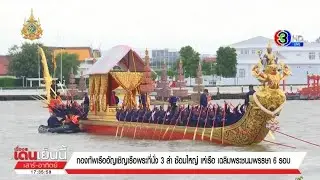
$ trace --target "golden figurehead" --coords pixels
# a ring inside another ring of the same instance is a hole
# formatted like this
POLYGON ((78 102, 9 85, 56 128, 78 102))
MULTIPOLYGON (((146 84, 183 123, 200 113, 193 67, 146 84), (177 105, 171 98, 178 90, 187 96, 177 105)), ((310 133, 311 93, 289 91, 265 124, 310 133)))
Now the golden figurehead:
POLYGON ((41 27, 40 20, 41 19, 36 20, 33 14, 33 9, 31 9, 31 13, 30 16, 27 21, 25 19, 23 26, 22 31, 21 29, 21 34, 22 34, 24 39, 34 40, 39 39, 41 38, 43 31, 41 27))
POLYGON ((284 92, 280 88, 280 82, 288 77, 291 73, 289 68, 286 64, 282 63, 278 63, 278 58, 274 55, 273 55, 271 47, 269 42, 267 52, 263 57, 259 56, 260 60, 257 64, 253 66, 252 71, 252 75, 256 78, 261 82, 263 86, 261 86, 259 91, 254 94, 253 98, 255 102, 259 107, 261 109, 268 114, 273 116, 279 113, 283 106, 286 100, 286 96, 284 92), (262 61, 264 61, 264 67, 262 70, 261 68, 262 61))
MULTIPOLYGON (((270 40, 266 49, 267 50, 265 54, 262 57, 261 54, 263 53, 259 52, 258 54, 260 59, 260 64, 263 65, 265 71, 269 71, 268 68, 268 66, 274 64, 278 64, 278 58, 272 51, 271 41, 270 40)), ((271 68, 270 71, 272 71, 271 68)))

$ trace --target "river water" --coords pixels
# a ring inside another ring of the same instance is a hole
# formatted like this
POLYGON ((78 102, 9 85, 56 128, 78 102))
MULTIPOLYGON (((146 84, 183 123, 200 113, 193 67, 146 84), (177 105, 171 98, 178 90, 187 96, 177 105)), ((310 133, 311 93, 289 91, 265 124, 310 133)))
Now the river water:
MULTIPOLYGON (((55 150, 63 145, 67 145, 70 153, 76 151, 178 151, 208 151, 212 152, 221 151, 294 151, 307 152, 307 155, 301 166, 302 176, 307 180, 320 180, 320 148, 294 140, 280 134, 275 134, 276 137, 275 142, 282 143, 296 147, 296 149, 285 147, 264 142, 258 145, 246 147, 224 147, 203 142, 183 141, 158 141, 136 140, 123 138, 121 139, 113 137, 91 135, 82 133, 69 135, 45 134, 38 134, 37 129, 40 124, 45 124, 48 117, 48 112, 39 102, 33 101, 4 101, 0 103, 0 119, 1 123, 0 130, 0 179, 8 180, 13 179, 29 179, 64 180, 68 179, 73 180, 83 180, 106 179, 119 180, 124 179, 128 180, 135 179, 141 180, 144 179, 148 180, 153 179, 161 180, 164 179, 169 180, 173 179, 182 180, 188 179, 223 180, 235 179, 240 180, 266 180, 270 179, 279 180, 294 180, 298 175, 195 175, 190 175, 186 176, 176 175, 96 175, 92 176, 84 175, 52 175, 48 176, 30 175, 16 175, 13 169, 15 165, 13 158, 13 149, 18 145, 21 147, 25 146, 35 150, 42 150, 45 146, 55 150)), ((320 101, 288 101, 279 118, 281 128, 280 131, 290 134, 315 143, 320 143, 320 101)), ((240 100, 232 100, 235 105, 240 100)))

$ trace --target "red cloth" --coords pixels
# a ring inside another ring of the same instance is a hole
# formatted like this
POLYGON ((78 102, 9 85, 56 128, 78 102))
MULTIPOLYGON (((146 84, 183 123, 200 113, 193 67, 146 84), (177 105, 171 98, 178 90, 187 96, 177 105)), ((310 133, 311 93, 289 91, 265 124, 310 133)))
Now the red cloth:
POLYGON ((115 95, 113 93, 111 96, 110 104, 111 106, 116 105, 115 95))
POLYGON ((55 108, 57 104, 57 100, 55 99, 51 99, 49 105, 48 104, 49 112, 52 113, 54 108, 55 108))
POLYGON ((77 124, 75 125, 79 124, 79 122, 78 117, 80 116, 72 115, 71 117, 71 121, 75 124, 77 124))

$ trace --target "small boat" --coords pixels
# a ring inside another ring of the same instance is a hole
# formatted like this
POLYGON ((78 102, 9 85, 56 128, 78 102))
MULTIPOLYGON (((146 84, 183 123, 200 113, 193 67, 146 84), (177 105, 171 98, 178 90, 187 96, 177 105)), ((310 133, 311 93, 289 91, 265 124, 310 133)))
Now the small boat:
POLYGON ((48 128, 50 127, 44 125, 40 125, 38 128, 38 132, 41 133, 55 133, 64 134, 77 133, 81 132, 80 128, 79 127, 77 128, 72 128, 72 129, 67 125, 63 125, 59 127, 52 128, 48 128))

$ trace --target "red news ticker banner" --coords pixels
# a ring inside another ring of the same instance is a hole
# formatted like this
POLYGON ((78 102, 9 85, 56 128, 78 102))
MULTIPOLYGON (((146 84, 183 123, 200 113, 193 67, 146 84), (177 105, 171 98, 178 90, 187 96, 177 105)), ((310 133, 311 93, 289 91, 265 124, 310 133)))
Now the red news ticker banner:
POLYGON ((296 169, 65 169, 68 175, 69 174, 226 174, 278 174, 301 174, 300 170, 296 169))
POLYGON ((64 169, 67 163, 67 161, 18 161, 16 164, 15 168, 16 170, 21 169, 64 169))
POLYGON ((208 152, 154 152, 150 153, 140 152, 74 152, 69 161, 64 160, 56 161, 44 161, 40 160, 28 161, 21 160, 16 163, 15 172, 22 174, 31 174, 30 169, 38 173, 43 173, 38 170, 52 170, 52 174, 301 174, 299 168, 306 154, 305 152, 240 152, 218 152, 214 153, 208 152))
POLYGON ((68 161, 18 161, 15 167, 16 170, 29 169, 56 169, 65 170, 67 174, 301 174, 300 170, 296 169, 64 169, 68 161))

